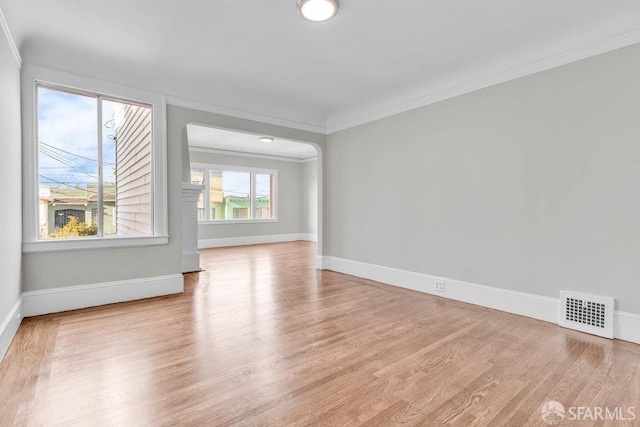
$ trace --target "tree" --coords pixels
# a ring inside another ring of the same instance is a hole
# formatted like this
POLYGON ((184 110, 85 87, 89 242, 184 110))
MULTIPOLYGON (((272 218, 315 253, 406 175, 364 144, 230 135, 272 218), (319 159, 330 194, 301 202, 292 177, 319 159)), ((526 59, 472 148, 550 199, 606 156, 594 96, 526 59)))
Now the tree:
POLYGON ((49 235, 50 238, 69 237, 88 236, 93 235, 97 235, 97 224, 93 223, 90 225, 80 222, 77 218, 73 216, 69 216, 69 220, 67 224, 63 227, 58 229, 55 233, 49 235))

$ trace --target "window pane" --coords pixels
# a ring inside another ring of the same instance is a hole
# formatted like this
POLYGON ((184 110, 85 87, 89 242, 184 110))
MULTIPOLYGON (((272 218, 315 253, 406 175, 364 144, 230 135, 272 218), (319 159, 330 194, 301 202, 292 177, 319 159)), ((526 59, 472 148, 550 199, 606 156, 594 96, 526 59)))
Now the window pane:
MULTIPOLYGON (((198 168, 191 168, 191 184, 200 185, 204 185, 204 179, 205 173, 204 169, 198 168)), ((204 201, 204 194, 205 193, 201 192, 197 204, 197 215, 198 221, 202 221, 206 220, 205 216, 204 201)))
POLYGON ((204 169, 195 168, 191 168, 191 184, 198 185, 204 185, 204 169))
POLYGON ((249 172, 215 171, 211 170, 211 208, 215 208, 216 219, 249 219, 250 215, 251 201, 250 197, 251 185, 251 176, 249 172))
POLYGON ((97 231, 91 210, 97 206, 98 178, 97 97, 38 86, 37 91, 38 180, 39 184, 39 235, 40 239, 55 238, 75 238, 96 235, 97 231))
POLYGON ((273 218, 273 207, 272 203, 273 185, 273 176, 270 174, 256 174, 256 219, 268 219, 273 218))
POLYGON ((233 207, 232 209, 233 215, 233 219, 249 219, 249 208, 233 207))
POLYGON ((152 141, 151 107, 113 100, 104 100, 102 105, 103 119, 102 117, 104 180, 104 197, 103 202, 104 236, 136 236, 152 234, 152 187, 151 183, 152 141))
POLYGON ((211 170, 210 173, 210 220, 217 220, 224 219, 223 210, 223 197, 222 172, 211 170))
POLYGON ((202 221, 206 220, 205 216, 204 201, 204 193, 200 192, 197 204, 197 215, 198 221, 202 221))

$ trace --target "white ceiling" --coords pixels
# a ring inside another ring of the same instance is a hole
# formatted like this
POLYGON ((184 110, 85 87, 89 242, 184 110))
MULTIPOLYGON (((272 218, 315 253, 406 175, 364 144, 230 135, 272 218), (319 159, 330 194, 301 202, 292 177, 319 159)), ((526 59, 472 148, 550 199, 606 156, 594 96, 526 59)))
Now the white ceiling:
POLYGON ((157 91, 173 97, 168 101, 180 105, 189 100, 207 104, 211 109, 311 130, 332 131, 485 86, 640 41, 640 1, 636 0, 439 0, 341 0, 339 14, 333 20, 320 24, 307 22, 297 15, 296 0, 192 0, 188 2, 148 0, 74 1, 0 0, 0 6, 24 61, 157 91))
POLYGON ((191 124, 187 126, 188 143, 190 148, 204 148, 227 152, 266 155, 291 159, 304 160, 317 157, 317 151, 312 145, 304 143, 274 138, 273 142, 264 143, 259 141, 260 135, 256 135, 221 129, 191 124))

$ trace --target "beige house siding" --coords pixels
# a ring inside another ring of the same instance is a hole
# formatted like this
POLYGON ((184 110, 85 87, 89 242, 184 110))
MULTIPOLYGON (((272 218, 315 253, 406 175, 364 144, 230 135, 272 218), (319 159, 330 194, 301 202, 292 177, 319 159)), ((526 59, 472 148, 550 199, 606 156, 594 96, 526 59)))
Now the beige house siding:
POLYGON ((116 111, 116 193, 116 219, 118 235, 123 236, 150 235, 152 231, 151 214, 152 193, 151 174, 151 109, 147 107, 128 104, 121 104, 116 111))

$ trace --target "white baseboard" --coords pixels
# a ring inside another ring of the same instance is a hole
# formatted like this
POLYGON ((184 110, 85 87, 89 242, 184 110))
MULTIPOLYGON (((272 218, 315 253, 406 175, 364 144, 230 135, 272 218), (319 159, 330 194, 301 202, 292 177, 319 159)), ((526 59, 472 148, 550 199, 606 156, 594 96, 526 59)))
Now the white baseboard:
POLYGON ((22 311, 22 301, 20 297, 14 304, 9 312, 5 317, 0 325, 0 362, 2 361, 14 337, 23 318, 22 311))
MULTIPOLYGON (((317 264, 319 269, 327 269, 387 284, 490 308, 558 324, 559 316, 559 298, 555 298, 466 282, 462 281, 403 270, 330 256, 318 257, 317 264), (434 290, 434 281, 445 281, 445 292, 439 292, 434 290)), ((614 315, 614 337, 624 340, 640 344, 640 315, 626 312, 616 311, 614 315)))
POLYGON ((30 291, 22 293, 22 314, 27 317, 90 307, 114 303, 148 298, 165 295, 180 293, 184 291, 184 283, 182 273, 173 275, 161 276, 74 286, 56 288, 37 291, 30 291))
POLYGON ((614 311, 614 337, 623 340, 640 344, 640 315, 621 311, 614 311))
POLYGON ((313 242, 317 242, 318 241, 318 237, 317 234, 307 233, 302 233, 301 236, 301 240, 313 242))
POLYGON ((325 257, 318 255, 316 257, 316 268, 320 270, 325 270, 327 269, 325 265, 324 260, 325 257))
POLYGON ((317 240, 317 235, 305 234, 307 233, 291 233, 289 234, 265 235, 224 238, 206 239, 202 239, 198 240, 198 249, 249 245, 298 241, 304 240, 313 241, 317 240), (316 240, 311 240, 314 235, 316 240))

